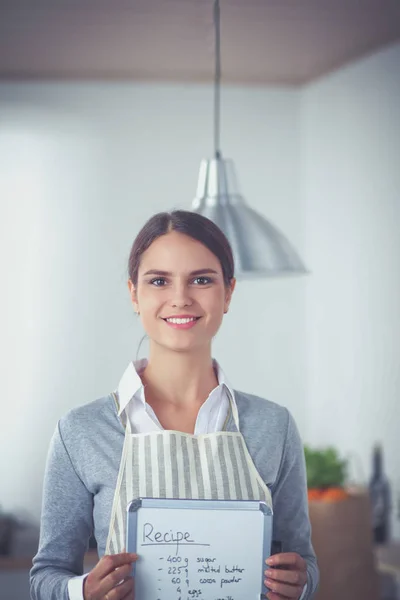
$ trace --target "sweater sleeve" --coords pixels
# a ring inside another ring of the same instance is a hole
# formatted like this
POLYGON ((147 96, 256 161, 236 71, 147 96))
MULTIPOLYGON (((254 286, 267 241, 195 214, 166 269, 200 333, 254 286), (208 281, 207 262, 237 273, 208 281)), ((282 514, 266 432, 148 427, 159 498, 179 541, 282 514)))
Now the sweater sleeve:
POLYGON ((33 566, 30 573, 31 600, 69 600, 68 581, 72 578, 83 574, 83 561, 93 527, 93 498, 76 472, 63 440, 59 423, 53 435, 48 454, 44 482, 39 548, 33 560, 33 566))
POLYGON ((295 552, 302 556, 307 562, 307 587, 304 593, 304 600, 308 600, 312 598, 317 588, 319 579, 319 573, 315 554, 311 541, 311 527, 309 519, 305 462, 303 447, 297 427, 291 415, 288 411, 288 418, 287 431, 281 463, 276 481, 271 490, 274 510, 273 538, 282 542, 282 552, 295 552))

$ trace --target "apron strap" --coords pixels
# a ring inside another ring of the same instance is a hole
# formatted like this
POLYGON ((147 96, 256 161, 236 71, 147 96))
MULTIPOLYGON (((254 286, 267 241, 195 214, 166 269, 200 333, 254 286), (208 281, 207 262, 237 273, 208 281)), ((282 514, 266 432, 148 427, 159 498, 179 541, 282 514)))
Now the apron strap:
POLYGON ((225 387, 226 393, 228 394, 229 402, 229 409, 228 413, 227 418, 224 425, 223 430, 225 430, 228 421, 228 417, 232 414, 234 422, 238 432, 240 431, 239 424, 239 417, 236 403, 229 390, 225 387))
POLYGON ((117 412, 117 415, 121 422, 123 427, 127 432, 127 433, 131 434, 131 426, 129 418, 127 416, 126 410, 123 410, 121 414, 119 414, 120 408, 118 396, 117 392, 112 392, 112 396, 114 400, 117 412))

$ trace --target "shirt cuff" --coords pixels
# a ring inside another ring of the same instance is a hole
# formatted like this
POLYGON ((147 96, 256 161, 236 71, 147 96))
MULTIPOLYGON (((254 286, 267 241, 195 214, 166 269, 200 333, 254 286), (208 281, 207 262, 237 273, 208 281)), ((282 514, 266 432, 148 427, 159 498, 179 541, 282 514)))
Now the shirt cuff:
POLYGON ((84 600, 83 591, 83 583, 86 577, 87 577, 87 573, 83 575, 70 578, 68 582, 68 590, 69 600, 84 600))
POLYGON ((306 594, 307 590, 307 582, 304 586, 302 594, 299 600, 303 600, 306 594))

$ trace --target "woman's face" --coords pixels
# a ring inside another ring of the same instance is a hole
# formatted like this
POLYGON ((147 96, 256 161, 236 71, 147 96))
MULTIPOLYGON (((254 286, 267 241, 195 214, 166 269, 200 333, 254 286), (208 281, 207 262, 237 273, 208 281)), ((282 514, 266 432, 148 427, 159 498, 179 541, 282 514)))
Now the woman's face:
POLYGON ((140 313, 143 325, 152 342, 174 351, 186 351, 197 350, 203 347, 209 347, 221 324, 224 313, 227 312, 235 283, 234 279, 229 289, 225 287, 221 265, 217 257, 204 245, 188 236, 173 231, 158 238, 142 255, 136 288, 129 280, 129 287, 132 301, 136 311, 140 313))

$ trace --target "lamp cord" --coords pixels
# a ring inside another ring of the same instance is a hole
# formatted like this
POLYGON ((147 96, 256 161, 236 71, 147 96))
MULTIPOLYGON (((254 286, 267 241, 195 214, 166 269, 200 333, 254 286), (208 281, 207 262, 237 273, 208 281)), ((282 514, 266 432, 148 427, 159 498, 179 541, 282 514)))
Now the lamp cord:
POLYGON ((220 9, 219 0, 214 0, 214 15, 215 37, 215 64, 214 87, 214 143, 215 157, 219 158, 221 154, 220 149, 220 90, 221 68, 220 45, 220 9))

